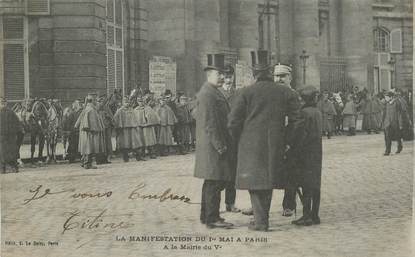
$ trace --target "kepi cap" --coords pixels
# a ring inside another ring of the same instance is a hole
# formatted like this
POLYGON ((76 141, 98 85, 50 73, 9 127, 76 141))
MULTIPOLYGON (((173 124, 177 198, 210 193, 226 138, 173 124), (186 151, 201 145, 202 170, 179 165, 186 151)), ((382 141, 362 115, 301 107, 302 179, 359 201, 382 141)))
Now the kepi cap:
POLYGON ((292 70, 292 68, 290 66, 281 64, 278 64, 274 66, 274 70, 273 75, 290 74, 291 74, 292 70))

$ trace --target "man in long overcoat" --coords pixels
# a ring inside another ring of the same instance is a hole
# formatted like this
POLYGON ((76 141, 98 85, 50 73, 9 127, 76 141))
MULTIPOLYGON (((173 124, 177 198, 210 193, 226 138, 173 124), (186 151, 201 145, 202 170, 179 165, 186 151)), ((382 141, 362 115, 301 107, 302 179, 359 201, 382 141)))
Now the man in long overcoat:
POLYGON ((79 151, 82 155, 83 164, 81 165, 86 169, 96 169, 96 166, 92 166, 92 159, 94 155, 105 153, 105 146, 104 131, 105 127, 103 122, 101 118, 96 109, 96 100, 93 95, 88 95, 86 99, 86 104, 85 108, 79 117, 75 125, 75 128, 79 128, 79 145, 78 147, 79 151))
POLYGON ((229 112, 229 106, 226 99, 218 89, 223 84, 223 75, 222 71, 223 67, 220 63, 221 58, 215 54, 215 58, 212 65, 208 65, 205 69, 207 77, 207 81, 201 88, 197 96, 196 135, 196 159, 194 176, 200 178, 204 179, 202 191, 201 210, 200 221, 206 224, 208 228, 216 228, 214 227, 226 228, 234 225, 224 221, 219 215, 221 192, 224 188, 226 182, 234 179, 234 173, 231 169, 230 164, 230 153, 231 141, 227 128, 227 116, 229 112))
POLYGON ((254 216, 254 222, 248 227, 253 230, 267 231, 269 224, 269 212, 273 188, 283 188, 285 183, 284 179, 283 160, 287 145, 293 140, 293 135, 285 135, 285 120, 288 115, 288 126, 292 128, 287 131, 295 132, 295 123, 299 122, 299 110, 298 97, 287 87, 277 86, 273 81, 270 70, 266 51, 259 51, 258 65, 254 65, 254 75, 257 80, 254 84, 241 90, 234 100, 229 117, 228 126, 234 139, 238 141, 236 184, 236 189, 249 190, 254 216))
POLYGON ((12 110, 7 107, 7 103, 5 98, 0 97, 0 161, 2 172, 6 172, 6 165, 10 165, 14 172, 18 172, 18 165, 17 161, 18 157, 18 150, 17 137, 18 133, 23 131, 23 127, 16 114, 12 110))
POLYGON ((82 112, 82 108, 79 100, 75 100, 72 105, 72 111, 69 115, 65 121, 65 126, 69 131, 68 144, 69 142, 68 149, 68 158, 70 163, 74 163, 79 154, 78 148, 79 140, 79 130, 74 127, 78 119, 82 112))
POLYGON ((104 126, 104 128, 105 152, 102 153, 97 156, 97 164, 106 164, 111 163, 109 160, 113 152, 112 143, 112 130, 114 127, 114 119, 113 114, 111 110, 105 100, 107 98, 104 96, 102 96, 98 99, 97 110, 103 122, 104 126))
POLYGON ((116 132, 117 149, 122 152, 124 162, 129 162, 129 152, 134 152, 137 161, 141 160, 140 152, 140 148, 144 146, 144 139, 140 133, 140 124, 139 117, 136 113, 132 107, 132 103, 128 97, 125 97, 123 105, 118 109, 114 116, 116 132))

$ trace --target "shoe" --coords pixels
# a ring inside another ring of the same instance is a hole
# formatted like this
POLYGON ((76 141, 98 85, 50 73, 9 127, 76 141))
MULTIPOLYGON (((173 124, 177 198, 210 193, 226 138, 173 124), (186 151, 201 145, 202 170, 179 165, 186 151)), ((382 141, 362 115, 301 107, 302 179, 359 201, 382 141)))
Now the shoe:
MULTIPOLYGON (((219 216, 218 221, 223 222, 225 221, 225 219, 221 217, 220 218, 219 216)), ((202 224, 206 224, 206 220, 202 219, 200 219, 200 221, 202 224)))
POLYGON ((86 169, 97 169, 97 167, 92 165, 88 165, 83 167, 86 169))
POLYGON ((399 147, 398 145, 398 148, 396 152, 396 154, 398 154, 402 151, 403 147, 401 146, 399 147))
POLYGON ((312 221, 314 225, 317 225, 321 223, 320 219, 317 215, 316 217, 312 217, 312 221))
POLYGON ((295 225, 302 226, 311 226, 313 223, 313 219, 312 221, 311 217, 302 216, 302 217, 297 220, 292 221, 291 223, 295 225))
POLYGON ((233 227, 233 224, 231 223, 218 220, 218 221, 212 223, 208 223, 205 225, 209 228, 229 228, 233 227))
POLYGON ((248 229, 254 231, 260 231, 267 232, 268 230, 268 226, 262 225, 264 226, 256 226, 255 222, 253 221, 252 220, 248 226, 248 229))
POLYGON ((295 213, 295 209, 291 210, 293 209, 284 209, 282 215, 282 216, 286 217, 290 217, 291 216, 295 213))
POLYGON ((382 155, 387 156, 391 155, 390 154, 389 152, 386 152, 382 155))
POLYGON ((241 212, 241 210, 233 205, 233 204, 229 205, 226 205, 226 210, 227 212, 231 212, 236 213, 241 212))
POLYGON ((253 214, 253 210, 251 207, 250 209, 242 210, 242 214, 245 215, 252 216, 253 214))

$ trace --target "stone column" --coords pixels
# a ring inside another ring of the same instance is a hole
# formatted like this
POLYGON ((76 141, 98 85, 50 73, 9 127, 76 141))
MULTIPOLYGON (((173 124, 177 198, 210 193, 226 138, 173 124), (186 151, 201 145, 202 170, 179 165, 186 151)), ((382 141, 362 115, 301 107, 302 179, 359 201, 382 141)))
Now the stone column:
POLYGON ((341 27, 342 29, 341 34, 342 52, 346 59, 347 66, 346 70, 349 80, 353 86, 357 86, 362 89, 363 87, 371 88, 373 81, 373 65, 371 55, 373 51, 372 26, 372 0, 361 0, 357 1, 353 0, 344 0, 340 2, 342 22, 341 27))
POLYGON ((302 62, 299 57, 302 53, 302 50, 305 50, 309 56, 306 66, 306 85, 312 85, 318 88, 320 87, 320 76, 318 54, 319 56, 319 40, 318 7, 318 0, 293 0, 293 16, 292 25, 294 30, 293 33, 293 42, 294 46, 293 55, 294 68, 293 73, 294 84, 293 86, 297 88, 303 86, 303 71, 302 62))

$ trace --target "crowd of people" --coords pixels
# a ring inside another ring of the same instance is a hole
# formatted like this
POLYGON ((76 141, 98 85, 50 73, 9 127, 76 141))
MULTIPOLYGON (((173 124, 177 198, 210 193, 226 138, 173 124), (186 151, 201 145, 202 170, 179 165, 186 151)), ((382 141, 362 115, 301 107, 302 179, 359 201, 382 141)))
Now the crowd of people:
MULTIPOLYGON (((115 154, 120 154, 127 163, 132 155, 138 161, 142 161, 172 154, 185 154, 195 150, 195 120, 191 114, 195 102, 182 94, 174 98, 171 91, 167 90, 160 96, 156 96, 148 90, 147 91, 126 97, 116 105, 113 111, 107 97, 89 93, 84 100, 77 99, 69 107, 62 110, 60 125, 55 131, 59 136, 64 146, 63 158, 71 163, 81 160, 81 166, 88 170, 97 168, 93 161, 98 165, 111 163, 110 158, 115 154), (116 138, 115 150, 112 144, 112 137, 116 138)), ((6 99, 2 98, 1 110, 6 113, 2 116, 2 130, 4 135, 13 133, 13 137, 3 137, 8 139, 2 143, 2 151, 10 146, 16 148, 7 152, 10 156, 3 158, 9 161, 2 161, 2 167, 3 173, 9 165, 17 173, 21 164, 19 151, 25 133, 31 134, 32 142, 30 162, 34 162, 35 143, 38 142, 39 146, 37 161, 42 162, 47 161, 42 156, 44 144, 48 134, 46 130, 50 127, 42 123, 47 123, 47 119, 38 118, 38 123, 35 117, 40 115, 30 114, 27 119, 24 115, 18 115, 7 107, 6 99), (42 135, 36 140, 38 134, 42 135)), ((29 101, 28 106, 33 106, 33 101, 29 101)), ((49 161, 56 161, 56 159, 49 159, 49 161)))
POLYGON ((383 129, 384 115, 386 114, 385 110, 388 102, 393 99, 397 99, 400 104, 400 110, 408 121, 412 119, 411 109, 408 107, 413 103, 409 91, 407 95, 400 89, 388 91, 384 90, 378 94, 370 93, 365 87, 362 91, 356 86, 352 91, 348 92, 341 91, 334 93, 324 90, 320 95, 320 99, 317 106, 323 115, 323 134, 329 139, 334 135, 341 135, 347 132, 348 137, 356 135, 358 116, 362 115, 361 125, 360 129, 368 134, 374 133, 377 134, 383 129))

